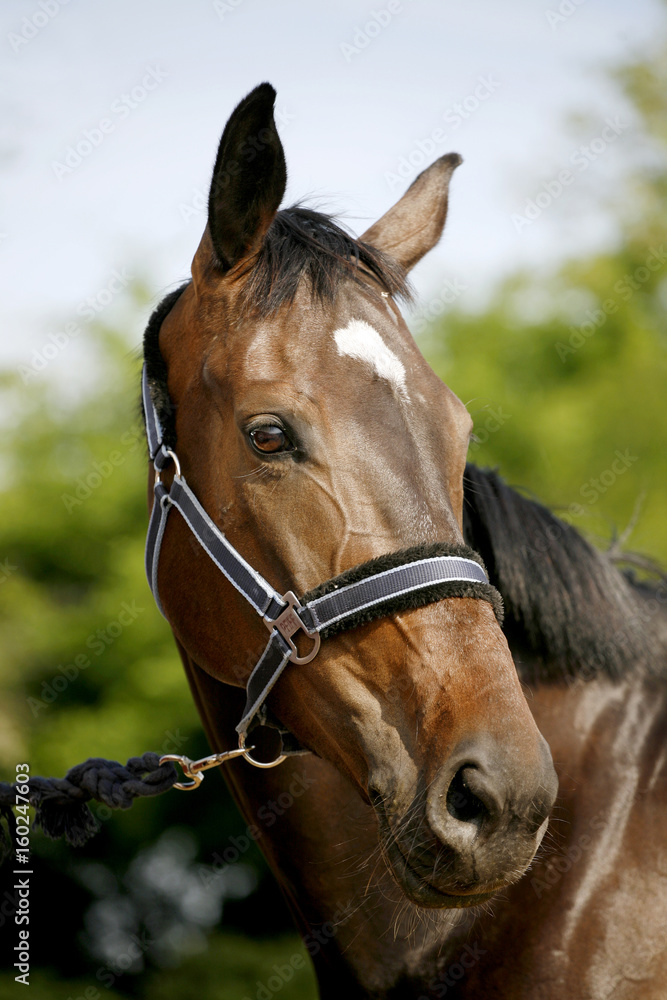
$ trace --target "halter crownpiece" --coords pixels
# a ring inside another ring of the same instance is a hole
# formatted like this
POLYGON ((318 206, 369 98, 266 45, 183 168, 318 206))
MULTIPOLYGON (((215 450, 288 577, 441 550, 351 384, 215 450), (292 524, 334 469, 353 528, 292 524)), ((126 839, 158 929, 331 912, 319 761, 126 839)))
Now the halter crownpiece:
POLYGON ((502 600, 496 589, 489 584, 480 556, 467 546, 439 543, 414 547, 373 559, 325 582, 299 600, 291 590, 282 596, 243 558, 209 516, 183 478, 176 453, 163 444, 163 433, 144 366, 142 377, 142 394, 149 453, 157 473, 146 547, 146 574, 159 610, 164 615, 158 591, 159 556, 170 509, 176 508, 209 558, 263 619, 271 636, 247 683, 245 709, 236 730, 239 735, 239 748, 255 766, 273 767, 290 754, 306 752, 288 731, 280 727, 284 751, 276 760, 266 764, 253 759, 244 744, 252 726, 266 721, 266 698, 288 663, 307 664, 318 654, 322 639, 370 620, 452 597, 470 597, 490 601, 498 620, 502 622, 502 600), (169 490, 161 480, 161 470, 172 461, 176 470, 169 490), (301 631, 313 645, 301 655, 293 637, 301 631))

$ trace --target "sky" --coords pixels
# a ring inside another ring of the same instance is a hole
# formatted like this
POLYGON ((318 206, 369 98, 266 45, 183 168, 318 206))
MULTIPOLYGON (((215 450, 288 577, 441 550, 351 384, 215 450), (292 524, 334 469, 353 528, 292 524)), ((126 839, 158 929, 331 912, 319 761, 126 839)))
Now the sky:
POLYGON ((127 323, 130 343, 139 344, 146 316, 128 309, 130 282, 140 278, 148 287, 154 303, 186 276, 205 223, 204 205, 219 136, 234 105, 259 82, 267 79, 277 88, 277 120, 288 162, 287 204, 302 199, 336 213, 358 234, 395 202, 422 168, 445 152, 458 151, 465 159, 453 179, 446 236, 413 273, 423 312, 435 312, 455 301, 478 309, 501 279, 521 267, 543 271, 573 253, 601 247, 616 237, 611 216, 598 206, 600 192, 610 191, 632 156, 634 122, 604 69, 642 53, 664 26, 664 7, 654 0, 439 0, 380 0, 376 2, 280 0, 3 0, 0 12, 2 135, 0 142, 0 257, 3 277, 0 364, 41 376, 39 357, 60 377, 74 376, 79 356, 58 346, 70 335, 84 338, 91 317, 127 323), (573 133, 572 116, 584 119, 573 133))

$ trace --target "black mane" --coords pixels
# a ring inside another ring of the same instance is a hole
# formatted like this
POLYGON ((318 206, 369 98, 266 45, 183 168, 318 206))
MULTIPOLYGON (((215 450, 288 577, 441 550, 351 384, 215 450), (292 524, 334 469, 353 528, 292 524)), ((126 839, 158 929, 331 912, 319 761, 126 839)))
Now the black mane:
POLYGON ((324 304, 333 303, 341 281, 347 278, 361 283, 361 273, 365 272, 374 278, 380 290, 408 301, 411 295, 405 271, 392 258, 371 246, 353 237, 328 215, 297 205, 277 213, 256 256, 250 259, 246 268, 248 279, 242 294, 242 307, 265 317, 292 302, 302 281, 307 280, 314 298, 324 304))
POLYGON ((155 309, 151 315, 143 336, 143 358, 151 394, 163 431, 163 444, 169 448, 175 448, 176 444, 175 413, 168 392, 167 378, 168 374, 166 365, 159 346, 159 336, 161 325, 177 300, 190 283, 186 281, 183 285, 167 294, 155 309))
MULTIPOLYGON (((465 481, 464 534, 467 543, 481 555, 505 603, 505 630, 515 653, 525 649, 530 665, 518 663, 525 680, 551 680, 580 676, 590 677, 600 672, 612 678, 622 677, 631 668, 665 676, 667 641, 667 586, 634 582, 616 568, 611 559, 591 546, 577 531, 539 504, 507 486, 495 472, 467 465, 465 481)), ((249 262, 240 308, 265 316, 292 302, 302 281, 308 283, 312 296, 324 304, 332 302, 343 279, 362 282, 361 274, 370 275, 379 290, 408 299, 410 294, 405 275, 397 264, 377 250, 350 236, 327 215, 298 206, 278 212, 257 255, 249 262)), ((144 336, 144 357, 149 382, 164 432, 164 443, 173 448, 176 444, 175 417, 167 391, 167 370, 159 348, 159 327, 188 283, 168 294, 152 314, 144 336)))
POLYGON ((499 589, 505 604, 505 631, 511 646, 518 652, 518 666, 525 681, 553 680, 579 676, 590 678, 599 672, 616 679, 635 669, 651 674, 665 676, 667 588, 662 581, 657 588, 645 583, 636 583, 620 572, 606 555, 592 547, 578 532, 541 505, 507 486, 495 472, 468 465, 465 474, 464 540, 483 557, 491 582, 499 589), (521 663, 520 650, 529 654, 528 663, 521 663))
MULTIPOLYGON (((342 280, 350 279, 369 288, 369 282, 362 282, 362 273, 372 279, 370 287, 408 301, 411 293, 405 272, 391 257, 347 233, 328 215, 297 205, 277 213, 257 254, 250 258, 240 275, 246 278, 240 297, 240 307, 243 312, 265 317, 292 303, 302 282, 308 282, 312 296, 324 305, 333 303, 342 280)), ((167 390, 167 370, 159 348, 159 332, 163 321, 189 281, 162 299, 151 316, 144 335, 144 360, 150 387, 164 433, 165 444, 172 448, 176 445, 175 418, 167 390)))

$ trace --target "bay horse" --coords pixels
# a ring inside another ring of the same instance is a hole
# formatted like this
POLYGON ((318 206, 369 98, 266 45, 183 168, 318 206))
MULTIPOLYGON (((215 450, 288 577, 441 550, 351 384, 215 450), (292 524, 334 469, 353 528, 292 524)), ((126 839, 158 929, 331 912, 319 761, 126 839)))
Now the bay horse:
MULTIPOLYGON (((192 280, 168 296, 152 316, 145 337, 145 409, 153 409, 164 437, 155 493, 150 470, 149 506, 186 480, 203 519, 259 580, 269 579, 279 594, 318 594, 323 580, 343 593, 359 567, 397 566, 436 551, 486 565, 507 604, 506 638, 491 587, 467 585, 356 619, 353 629, 325 636, 316 658, 302 665, 302 639, 275 676, 252 742, 270 744, 279 730, 293 747, 277 768, 254 770, 245 759, 227 763, 225 776, 284 893, 314 963, 322 997, 520 997, 657 996, 664 953, 651 934, 638 935, 636 922, 648 910, 662 928, 657 800, 665 781, 655 744, 664 712, 663 687, 644 666, 665 649, 662 631, 649 653, 647 636, 663 628, 662 592, 633 587, 580 539, 546 512, 465 463, 472 423, 464 406, 427 366, 394 301, 409 294, 406 274, 439 239, 446 221, 449 181, 461 158, 450 153, 422 172, 403 197, 357 241, 327 216, 298 206, 280 211, 286 180, 284 153, 273 120, 274 89, 263 83, 238 105, 224 130, 213 172, 206 229, 192 263, 192 280), (554 879, 543 842, 558 783, 543 729, 560 769, 561 791, 552 840, 569 866, 554 879), (625 636, 618 655, 610 641, 612 621, 625 636), (597 665, 586 684, 567 683, 593 662, 597 665), (647 621, 640 615, 648 601, 657 603, 647 621), (641 627, 624 628, 631 614, 639 615, 641 627), (621 773, 631 757, 632 780, 621 773)), ((215 751, 235 750, 247 683, 266 641, 266 630, 184 516, 160 522, 151 580, 178 647, 209 740, 215 751)))

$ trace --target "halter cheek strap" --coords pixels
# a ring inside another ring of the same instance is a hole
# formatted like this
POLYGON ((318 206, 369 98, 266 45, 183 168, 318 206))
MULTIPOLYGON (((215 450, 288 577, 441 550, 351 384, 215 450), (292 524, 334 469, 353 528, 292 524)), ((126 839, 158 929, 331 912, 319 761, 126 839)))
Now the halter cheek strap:
MULTIPOLYGON (((480 556, 468 547, 441 543, 407 549, 371 560, 323 583, 300 601, 292 591, 281 596, 236 550, 206 512, 182 476, 176 454, 163 445, 163 433, 144 369, 142 376, 142 392, 149 451, 156 470, 155 494, 148 532, 146 550, 146 574, 158 607, 164 616, 158 590, 158 568, 161 545, 171 508, 177 510, 209 558, 262 618, 271 636, 247 683, 247 697, 243 715, 236 728, 241 749, 252 726, 266 721, 266 698, 289 662, 306 665, 317 655, 322 639, 367 621, 451 597, 471 597, 490 601, 498 619, 502 620, 502 599, 488 581, 480 556), (173 460, 176 472, 169 490, 161 481, 161 470, 173 460), (302 644, 312 644, 301 654, 294 640, 298 633, 305 635, 302 644)), ((305 752, 282 727, 284 754, 305 752)))

